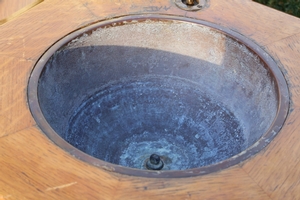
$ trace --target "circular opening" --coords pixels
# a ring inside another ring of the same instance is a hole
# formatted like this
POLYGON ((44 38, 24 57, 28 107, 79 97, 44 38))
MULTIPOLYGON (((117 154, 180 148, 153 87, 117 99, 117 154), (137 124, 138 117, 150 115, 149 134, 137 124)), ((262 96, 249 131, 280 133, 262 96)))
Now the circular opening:
POLYGON ((280 71, 271 58, 260 48, 252 42, 233 32, 206 22, 176 17, 152 16, 127 17, 99 23, 68 35, 49 49, 38 62, 29 81, 29 104, 33 115, 41 128, 55 143, 75 156, 85 161, 112 171, 132 175, 155 177, 181 177, 205 174, 229 167, 248 158, 265 147, 281 128, 288 110, 288 93, 286 84, 280 71))

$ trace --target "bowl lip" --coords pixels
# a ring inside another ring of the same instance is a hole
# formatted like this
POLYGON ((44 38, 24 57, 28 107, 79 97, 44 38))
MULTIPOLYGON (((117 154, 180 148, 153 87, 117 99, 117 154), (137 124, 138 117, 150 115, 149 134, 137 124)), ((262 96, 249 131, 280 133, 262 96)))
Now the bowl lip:
POLYGON ((206 21, 179 16, 156 14, 138 14, 136 15, 121 16, 113 19, 105 20, 101 21, 74 31, 60 39, 46 50, 37 61, 31 73, 28 84, 27 93, 27 98, 30 111, 38 126, 45 135, 53 142, 62 149, 78 159, 94 166, 96 166, 109 172, 113 172, 125 175, 153 178, 179 178, 190 177, 209 174, 215 172, 234 166, 244 161, 258 153, 270 143, 281 129, 289 112, 289 92, 287 84, 283 74, 278 66, 271 56, 252 40, 228 28, 206 21), (138 22, 147 20, 160 21, 175 21, 192 23, 208 27, 222 33, 227 36, 244 45, 254 52, 268 67, 276 83, 278 92, 278 109, 275 118, 267 131, 254 144, 238 154, 227 159, 214 164, 201 167, 184 170, 156 171, 144 170, 126 167, 110 163, 91 156, 74 147, 57 134, 52 128, 43 115, 39 104, 37 92, 39 78, 43 70, 44 66, 54 53, 62 47, 74 39, 79 37, 84 34, 105 26, 120 25, 125 21, 130 22, 138 22))

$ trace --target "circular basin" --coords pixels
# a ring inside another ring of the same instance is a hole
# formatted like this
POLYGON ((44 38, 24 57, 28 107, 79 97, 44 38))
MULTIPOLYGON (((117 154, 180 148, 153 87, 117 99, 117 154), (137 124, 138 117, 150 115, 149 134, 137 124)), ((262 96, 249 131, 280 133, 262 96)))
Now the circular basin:
POLYGON ((47 136, 59 146, 81 160, 105 169, 128 175, 155 177, 185 177, 211 173, 232 166, 245 160, 261 150, 272 140, 279 131, 287 114, 289 102, 287 85, 281 72, 271 57, 252 41, 232 31, 207 22, 178 17, 150 15, 146 16, 130 16, 98 23, 67 35, 51 47, 38 61, 30 78, 28 90, 29 106, 36 121, 47 136))

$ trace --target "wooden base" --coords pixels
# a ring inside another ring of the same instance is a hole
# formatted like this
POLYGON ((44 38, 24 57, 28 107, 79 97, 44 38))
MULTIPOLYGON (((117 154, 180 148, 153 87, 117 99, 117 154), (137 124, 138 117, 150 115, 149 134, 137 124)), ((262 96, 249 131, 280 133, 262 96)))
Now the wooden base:
POLYGON ((46 0, 20 15, 15 17, 0 26, 0 170, 0 199, 300 199, 300 76, 300 19, 285 14, 247 0, 210 0, 210 7, 198 12, 188 12, 178 9, 172 1, 153 0, 148 2, 144 1, 118 0, 107 1, 99 0, 46 0), (73 157, 58 147, 49 140, 36 125, 27 105, 27 84, 31 71, 39 57, 54 43, 65 35, 75 30, 98 21, 125 15, 146 13, 167 14, 196 18, 214 23, 231 29, 250 38, 265 49, 276 61, 281 68, 289 85, 291 104, 289 115, 283 128, 273 141, 261 152, 252 158, 231 168, 203 176, 189 178, 171 179, 163 179, 134 177, 122 175, 92 166, 73 157))
POLYGON ((44 0, 21 0, 23 1, 17 0, 1 0, 0 3, 0 25, 10 20, 10 19, 19 15, 33 7, 39 3, 43 1, 44 0))

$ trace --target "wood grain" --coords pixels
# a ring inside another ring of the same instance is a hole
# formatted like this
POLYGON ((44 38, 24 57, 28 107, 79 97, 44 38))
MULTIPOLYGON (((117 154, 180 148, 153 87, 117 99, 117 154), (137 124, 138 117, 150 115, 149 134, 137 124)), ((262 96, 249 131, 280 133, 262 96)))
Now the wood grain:
POLYGON ((10 57, 5 56, 1 56, 0 59, 1 66, 0 71, 0 127, 3 127, 0 133, 0 137, 10 134, 23 129, 30 126, 35 123, 29 111, 27 104, 27 84, 30 73, 34 63, 30 61, 23 59, 18 59, 10 57))
POLYGON ((0 159, 1 167, 0 190, 0 195, 11 195, 10 199, 108 199, 115 189, 117 180, 111 175, 97 168, 84 163, 76 159, 60 149, 52 143, 42 134, 38 128, 32 126, 8 137, 0 138, 0 159), (12 171, 15 173, 2 173, 12 171), (102 180, 109 180, 109 182, 105 182, 102 180))
POLYGON ((43 1, 44 0, 0 0, 0 24, 1 24, 7 21, 13 17, 15 17, 20 14, 24 12, 34 6, 43 1))
POLYGON ((300 34, 297 34, 274 43, 267 46, 267 50, 273 55, 275 59, 280 60, 282 66, 284 66, 286 79, 289 80, 292 106, 290 114, 286 121, 285 125, 280 133, 270 145, 266 151, 253 159, 253 162, 246 163, 243 167, 248 174, 266 191, 275 199, 291 199, 289 198, 283 198, 288 196, 293 198, 299 195, 299 190, 296 190, 299 183, 300 153, 300 146, 295 144, 300 144, 300 126, 297 122, 300 118, 299 92, 300 84, 299 69, 300 47, 300 34))
POLYGON ((269 199, 269 197, 262 188, 257 185, 243 170, 238 167, 232 167, 234 168, 206 176, 193 178, 173 179, 163 179, 159 180, 155 179, 147 179, 131 177, 122 179, 122 183, 117 193, 116 199, 139 199, 144 196, 148 199, 220 199, 269 199))
POLYGON ((6 23, 1 26, 1 35, 0 42, 2 51, 0 51, 0 55, 4 55, 19 58, 23 58, 35 61, 41 56, 41 52, 45 51, 64 35, 65 35, 96 20, 96 19, 86 8, 76 1, 44 1, 30 10, 30 12, 25 13, 21 16, 22 22, 13 22, 9 24, 6 23), (31 28, 28 28, 28 24, 31 24, 31 28), (62 24, 62 19, 65 19, 65 21, 62 24), (16 31, 18 33, 11 34, 16 31), (27 52, 23 52, 25 48, 27 52), (51 13, 46 14, 47 12, 51 13))
POLYGON ((171 1, 153 0, 148 2, 140 0, 112 0, 108 2, 103 0, 46 0, 0 26, 0 167, 0 199, 65 199, 195 199, 300 199, 300 96, 300 19, 279 12, 248 0, 230 0, 226 1, 218 0, 210 1, 210 7, 202 11, 189 13, 179 9, 171 1), (191 178, 165 179, 135 177, 118 174, 101 169, 78 160, 61 149, 51 142, 36 125, 30 113, 27 103, 26 92, 28 79, 35 63, 48 47, 70 32, 98 21, 130 14, 149 14, 154 13, 185 16, 199 19, 222 25, 250 38, 266 49, 280 66, 288 82, 291 96, 291 111, 281 131, 266 149, 243 163, 216 173, 191 178))
POLYGON ((239 199, 244 198, 251 199, 268 198, 264 191, 256 184, 255 184, 247 174, 237 166, 225 171, 206 176, 186 179, 154 179, 123 176, 117 176, 84 163, 74 158, 50 142, 36 127, 33 126, 8 137, 0 138, 0 156, 1 170, 6 171, 14 171, 14 173, 6 173, 1 176, 0 181, 0 194, 11 195, 11 198, 17 199, 21 198, 30 199, 49 199, 53 198, 60 199, 113 199, 140 199, 141 196, 145 195, 149 198, 160 199, 166 199, 166 196, 162 196, 162 192, 170 198, 186 199, 199 199, 198 192, 210 199, 239 199), (199 188, 199 191, 190 191, 190 188, 199 188), (13 187, 15 191, 8 190, 13 187))

